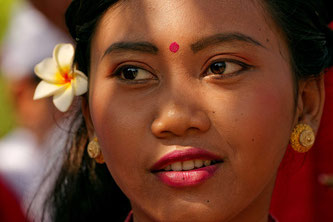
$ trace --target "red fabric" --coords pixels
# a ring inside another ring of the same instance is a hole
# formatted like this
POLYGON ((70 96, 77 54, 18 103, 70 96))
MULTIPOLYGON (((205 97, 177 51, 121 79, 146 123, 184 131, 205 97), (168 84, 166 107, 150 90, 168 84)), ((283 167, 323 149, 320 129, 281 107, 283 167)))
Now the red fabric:
POLYGON ((19 203, 18 203, 17 199, 0 178, 0 221, 3 222, 25 222, 28 220, 26 220, 19 203))
POLYGON ((296 153, 289 147, 284 159, 281 164, 278 174, 276 185, 273 195, 271 206, 271 213, 281 222, 328 222, 333 221, 333 189, 320 183, 318 179, 322 174, 329 174, 333 175, 333 67, 328 70, 325 77, 326 97, 323 115, 320 127, 314 147, 307 154, 300 154, 296 153))

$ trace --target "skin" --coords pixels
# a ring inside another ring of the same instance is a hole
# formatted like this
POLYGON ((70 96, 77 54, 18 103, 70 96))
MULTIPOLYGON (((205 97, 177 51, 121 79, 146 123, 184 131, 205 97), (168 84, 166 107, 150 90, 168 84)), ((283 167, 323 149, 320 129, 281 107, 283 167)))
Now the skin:
POLYGON ((161 1, 149 0, 133 1, 129 0, 109 9, 100 22, 92 41, 89 95, 89 102, 83 104, 83 110, 89 129, 91 139, 96 135, 109 170, 119 186, 130 200, 134 214, 134 221, 267 221, 269 205, 277 170, 289 141, 290 132, 298 122, 307 123, 317 132, 322 111, 324 96, 323 79, 300 81, 298 95, 294 93, 295 85, 289 61, 288 49, 279 30, 265 13, 261 5, 253 1, 235 0, 231 1, 209 0, 205 1, 189 0, 177 1, 167 0, 161 1), (160 182, 150 169, 162 156, 177 149, 181 150, 190 147, 199 147, 222 157, 224 161, 213 177, 198 186, 183 188, 171 188, 160 182), (256 42, 236 40, 217 42, 193 53, 193 43, 203 38, 220 33, 237 33, 251 37, 256 42), (123 42, 148 42, 155 45, 158 49, 156 53, 128 50, 116 50, 104 55, 111 44, 123 42), (114 71, 125 64, 140 67, 140 81, 125 81, 121 76, 114 76, 114 71), (229 60, 224 74, 214 74, 209 71, 209 67, 213 62, 229 60), (181 46, 177 53, 170 52, 169 47, 172 42, 176 42, 181 46), (240 67, 239 62, 247 64, 248 68, 240 67), (299 103, 294 103, 296 95, 299 103))

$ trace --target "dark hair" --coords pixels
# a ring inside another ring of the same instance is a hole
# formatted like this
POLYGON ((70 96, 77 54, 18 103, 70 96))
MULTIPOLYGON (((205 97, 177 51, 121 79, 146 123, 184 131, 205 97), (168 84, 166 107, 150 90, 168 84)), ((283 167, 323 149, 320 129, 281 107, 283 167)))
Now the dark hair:
POLYGON ((327 26, 331 18, 330 18, 324 9, 325 9, 323 2, 316 0, 307 0, 303 1, 295 0, 291 1, 285 0, 265 0, 264 2, 267 7, 270 14, 275 22, 282 30, 287 42, 291 56, 291 62, 296 79, 304 79, 320 75, 325 68, 333 65, 333 31, 327 26))
MULTIPOLYGON (((88 138, 87 129, 80 109, 75 107, 71 110, 76 110, 71 124, 72 128, 67 143, 70 144, 69 149, 65 151, 63 164, 54 186, 49 196, 45 201, 42 218, 43 221, 45 216, 50 216, 53 221, 65 222, 66 221, 104 221, 107 217, 112 221, 123 221, 131 209, 129 201, 116 184, 109 172, 105 164, 97 164, 94 159, 90 158, 87 152, 88 138)), ((66 23, 70 33, 76 42, 76 48, 74 61, 78 65, 78 69, 89 75, 90 42, 98 22, 107 9, 118 2, 117 0, 73 0, 66 12, 66 23)), ((76 101, 76 105, 79 106, 81 98, 76 101)))
MULTIPOLYGON (((88 155, 86 149, 88 142, 87 130, 80 110, 78 109, 73 122, 73 127, 71 135, 70 149, 66 152, 63 166, 52 191, 45 205, 49 210, 54 221, 97 221, 111 217, 113 221, 123 221, 130 210, 130 203, 115 183, 106 166, 97 164, 88 155)), ((318 0, 262 0, 267 10, 284 35, 290 52, 292 65, 296 80, 319 76, 325 68, 333 65, 333 33, 327 26, 331 19, 323 3, 318 0)), ((76 42, 75 62, 80 70, 89 75, 90 55, 90 43, 100 19, 108 8, 120 2, 115 0, 73 0, 66 13, 66 22, 71 35, 76 42)))

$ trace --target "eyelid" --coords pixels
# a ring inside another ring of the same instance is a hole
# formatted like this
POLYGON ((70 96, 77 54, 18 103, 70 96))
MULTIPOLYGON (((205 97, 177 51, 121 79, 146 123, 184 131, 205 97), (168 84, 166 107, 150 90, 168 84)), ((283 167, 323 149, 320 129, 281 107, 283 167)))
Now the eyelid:
POLYGON ((109 76, 109 78, 116 78, 116 80, 121 82, 127 85, 135 85, 140 86, 140 85, 149 83, 149 82, 158 80, 158 79, 155 74, 139 65, 127 64, 121 63, 125 65, 118 65, 118 66, 109 76), (137 69, 147 73, 146 75, 149 75, 148 78, 134 79, 133 80, 122 78, 122 72, 127 68, 133 68, 137 69))
POLYGON ((235 53, 220 53, 209 57, 209 58, 205 60, 204 64, 202 65, 201 69, 204 69, 204 67, 207 67, 207 63, 211 65, 213 63, 219 61, 223 61, 238 62, 239 66, 240 65, 242 64, 247 65, 251 67, 255 67, 252 65, 248 64, 249 62, 250 61, 246 58, 235 53))
POLYGON ((225 78, 226 77, 229 75, 236 74, 243 71, 247 70, 254 67, 253 65, 250 65, 240 60, 245 60, 240 58, 238 61, 238 59, 224 57, 220 57, 212 60, 210 59, 218 56, 227 55, 229 54, 222 54, 220 55, 216 55, 208 59, 206 63, 203 66, 203 70, 201 74, 201 76, 205 77, 211 65, 215 63, 222 62, 228 62, 236 64, 242 67, 243 69, 235 73, 227 74, 225 74, 225 78))
POLYGON ((124 69, 127 68, 132 68, 130 67, 141 69, 145 71, 150 73, 151 75, 156 77, 155 72, 155 70, 150 66, 144 63, 139 62, 135 61, 125 61, 127 62, 122 62, 116 65, 115 68, 113 68, 109 75, 108 74, 109 78, 111 78, 117 76, 118 76, 119 72, 124 69))

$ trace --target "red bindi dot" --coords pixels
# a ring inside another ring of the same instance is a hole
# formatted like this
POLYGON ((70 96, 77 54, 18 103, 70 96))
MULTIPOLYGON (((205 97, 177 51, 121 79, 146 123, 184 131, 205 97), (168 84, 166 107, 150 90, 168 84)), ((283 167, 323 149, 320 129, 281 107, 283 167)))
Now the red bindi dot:
POLYGON ((176 53, 179 49, 180 46, 175 42, 174 42, 170 44, 169 48, 171 52, 176 53))

